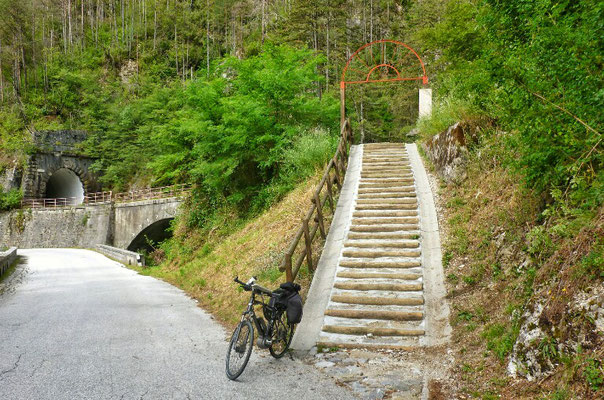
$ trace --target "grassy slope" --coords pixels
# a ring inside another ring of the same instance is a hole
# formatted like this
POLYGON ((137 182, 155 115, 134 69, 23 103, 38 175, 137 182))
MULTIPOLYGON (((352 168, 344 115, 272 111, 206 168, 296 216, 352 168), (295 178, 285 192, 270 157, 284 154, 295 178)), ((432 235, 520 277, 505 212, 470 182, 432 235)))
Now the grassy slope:
MULTIPOLYGON (((563 326, 577 322, 566 311, 569 303, 576 294, 602 282, 585 271, 581 260, 601 249, 603 209, 568 227, 565 235, 554 236, 553 241, 546 245, 556 251, 544 251, 545 236, 536 235, 543 200, 521 186, 520 179, 506 170, 500 161, 499 146, 495 137, 472 152, 468 168, 468 179, 460 185, 442 186, 440 192, 444 212, 446 236, 443 261, 452 311, 453 338, 459 362, 455 372, 460 390, 474 398, 501 398, 546 399, 595 398, 603 392, 590 389, 585 376, 585 360, 602 356, 597 349, 603 338, 594 338, 592 349, 584 349, 584 354, 556 354, 553 361, 558 365, 552 377, 541 382, 514 381, 506 373, 507 362, 518 333, 522 311, 540 301, 546 301, 547 324, 563 326)), ((558 342, 569 338, 561 333, 558 342)), ((582 327, 593 330, 593 326, 582 327)))
MULTIPOLYGON (((278 269, 283 257, 284 252, 298 228, 301 219, 310 206, 310 198, 322 174, 318 174, 298 186, 281 201, 258 217, 237 228, 230 234, 210 240, 204 245, 188 255, 186 249, 180 249, 182 256, 160 266, 143 269, 142 273, 163 279, 181 288, 193 297, 199 300, 201 306, 210 312, 219 320, 229 326, 236 323, 249 298, 247 293, 238 290, 232 279, 236 276, 245 281, 251 276, 257 276, 260 284, 269 288, 275 288, 280 283, 285 281, 285 276, 278 269)), ((304 264, 297 280, 306 291, 309 285, 309 277, 304 264)))

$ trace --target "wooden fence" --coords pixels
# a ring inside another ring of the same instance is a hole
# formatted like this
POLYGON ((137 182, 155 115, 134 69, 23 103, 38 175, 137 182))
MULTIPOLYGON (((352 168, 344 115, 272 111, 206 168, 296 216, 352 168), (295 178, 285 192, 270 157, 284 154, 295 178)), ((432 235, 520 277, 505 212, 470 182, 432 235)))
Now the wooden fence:
POLYGON ((313 243, 319 234, 322 240, 326 238, 329 228, 330 217, 335 213, 337 195, 342 187, 347 167, 349 148, 353 140, 352 129, 347 119, 341 129, 341 135, 335 155, 328 164, 322 178, 314 192, 311 206, 303 220, 285 255, 279 270, 286 272, 286 280, 291 283, 296 279, 302 265, 306 259, 309 272, 314 272, 316 265, 313 256, 313 243))
POLYGON ((22 200, 21 205, 22 208, 45 209, 52 208, 71 207, 81 205, 95 205, 113 203, 123 203, 136 201, 183 197, 187 193, 190 191, 190 186, 182 184, 170 186, 154 188, 150 188, 127 192, 115 193, 111 191, 91 193, 87 194, 81 199, 75 197, 63 198, 27 198, 22 200))

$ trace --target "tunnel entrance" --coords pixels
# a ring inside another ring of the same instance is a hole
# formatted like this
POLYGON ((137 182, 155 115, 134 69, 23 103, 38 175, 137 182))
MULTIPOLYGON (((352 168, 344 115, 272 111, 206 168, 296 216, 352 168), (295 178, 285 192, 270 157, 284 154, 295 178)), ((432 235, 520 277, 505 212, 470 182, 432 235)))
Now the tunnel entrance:
POLYGON ((65 168, 61 168, 54 172, 47 182, 46 187, 46 191, 45 198, 75 198, 75 204, 81 204, 84 199, 84 189, 81 179, 72 171, 65 168))
POLYGON ((157 221, 141 231, 128 246, 127 250, 146 253, 149 254, 153 252, 160 243, 172 237, 171 222, 174 218, 168 218, 157 221))

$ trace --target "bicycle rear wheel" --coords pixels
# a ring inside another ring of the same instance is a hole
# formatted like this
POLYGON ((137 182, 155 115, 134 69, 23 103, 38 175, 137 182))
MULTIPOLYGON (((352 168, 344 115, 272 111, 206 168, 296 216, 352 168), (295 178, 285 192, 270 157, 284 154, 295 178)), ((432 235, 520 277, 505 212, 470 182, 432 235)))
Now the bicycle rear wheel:
POLYGON ((278 319, 274 321, 273 333, 272 338, 272 343, 269 349, 270 354, 275 358, 279 359, 284 355, 289 348, 293 337, 294 328, 294 324, 288 323, 286 313, 282 312, 278 319))
POLYGON ((232 335, 227 353, 226 362, 226 374, 229 379, 234 380, 238 378, 244 370, 249 360, 253 346, 254 333, 252 324, 247 320, 243 320, 239 324, 232 335))

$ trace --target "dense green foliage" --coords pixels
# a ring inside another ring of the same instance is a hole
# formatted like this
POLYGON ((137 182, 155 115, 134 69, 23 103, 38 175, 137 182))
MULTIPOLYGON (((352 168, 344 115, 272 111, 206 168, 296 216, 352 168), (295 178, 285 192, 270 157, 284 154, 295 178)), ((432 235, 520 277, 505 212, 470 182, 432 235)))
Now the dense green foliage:
POLYGON ((547 193, 555 199, 563 196, 575 206, 592 208, 602 203, 604 194, 602 138, 604 94, 603 54, 604 46, 604 4, 587 1, 572 2, 536 1, 447 1, 443 20, 429 28, 418 31, 418 36, 423 39, 427 49, 442 49, 442 55, 435 65, 442 71, 438 84, 441 103, 464 104, 471 112, 484 114, 496 121, 498 128, 513 132, 507 144, 510 163, 523 175, 528 186, 547 193))
POLYGON ((226 58, 217 66, 210 79, 194 79, 183 85, 179 82, 133 101, 118 112, 105 130, 92 134, 90 149, 99 148, 100 161, 96 167, 105 172, 104 179, 108 184, 125 185, 123 179, 139 174, 152 176, 152 185, 163 185, 186 182, 197 183, 210 200, 225 197, 229 202, 239 206, 246 205, 268 185, 290 185, 311 173, 328 158, 326 151, 331 153, 335 147, 332 138, 337 136, 337 103, 330 97, 317 98, 308 90, 318 78, 314 72, 320 59, 306 50, 297 50, 284 46, 268 46, 262 54, 244 59, 226 58), (302 169, 303 174, 291 172, 292 146, 299 153, 306 153, 306 149, 294 145, 309 135, 316 137, 322 148, 311 161, 313 170, 302 169), (120 143, 129 143, 127 151, 115 152, 120 143), (148 160, 141 162, 140 153, 148 155, 148 160))
POLYGON ((16 189, 12 189, 6 192, 2 191, 2 187, 0 187, 0 211, 10 210, 19 207, 21 202, 22 196, 21 192, 16 189))

